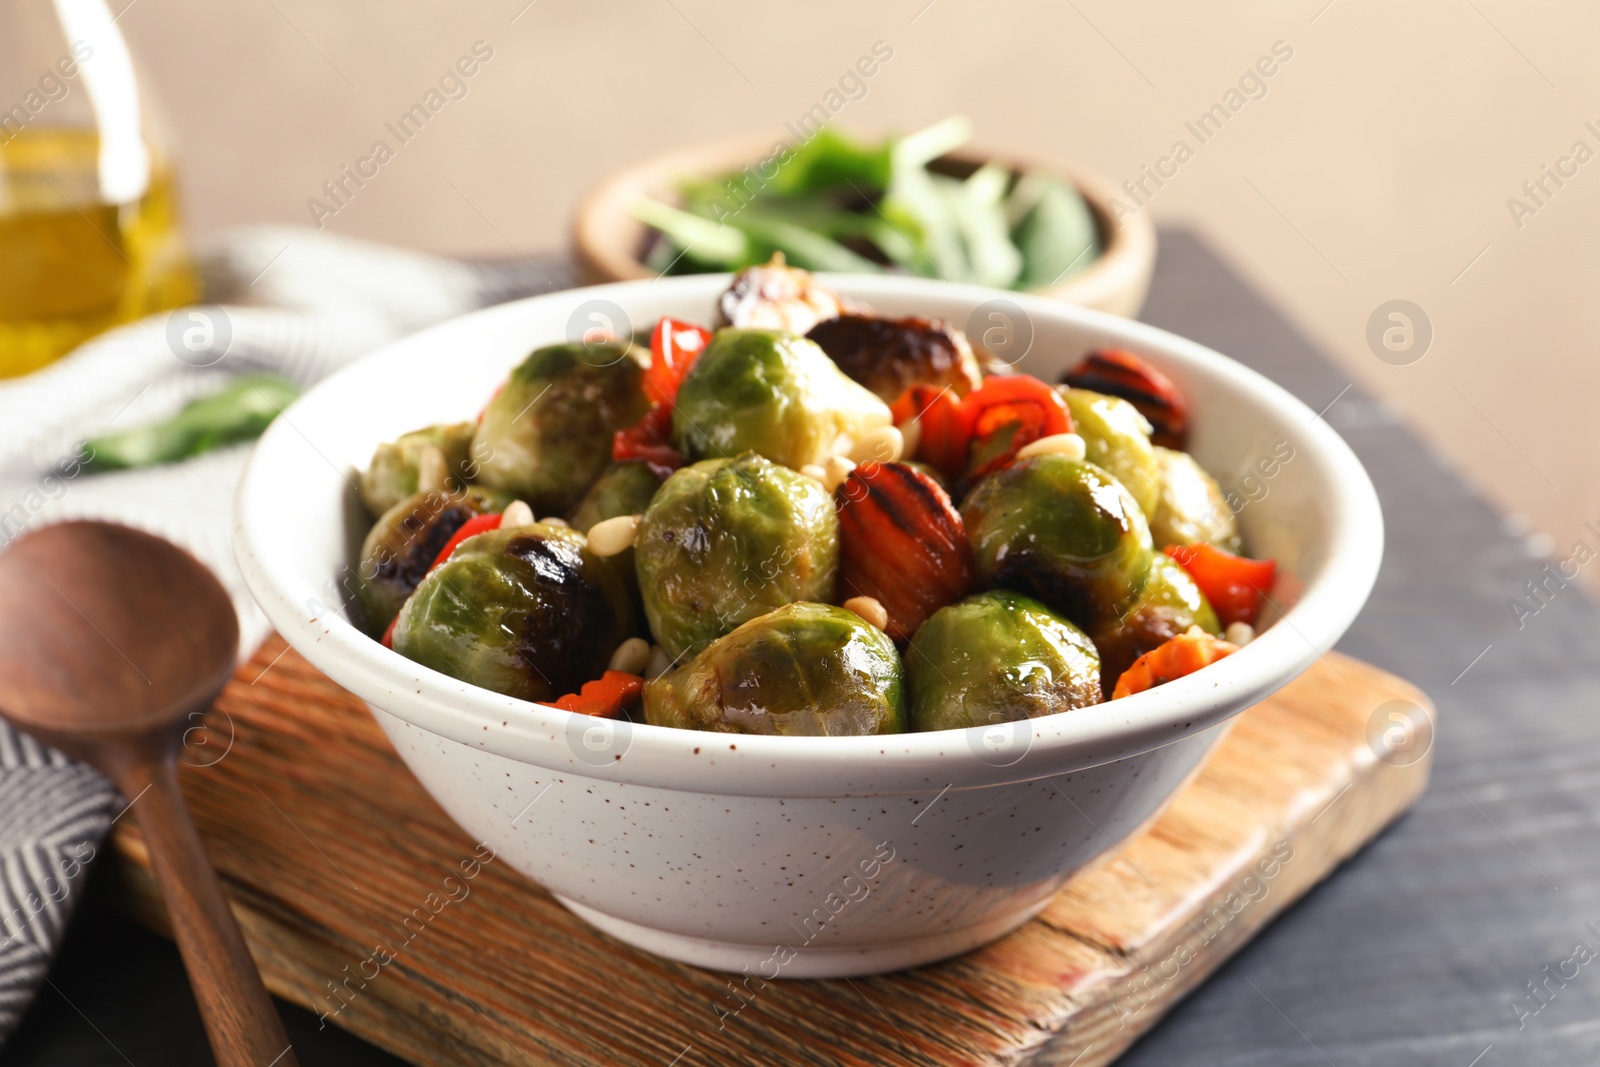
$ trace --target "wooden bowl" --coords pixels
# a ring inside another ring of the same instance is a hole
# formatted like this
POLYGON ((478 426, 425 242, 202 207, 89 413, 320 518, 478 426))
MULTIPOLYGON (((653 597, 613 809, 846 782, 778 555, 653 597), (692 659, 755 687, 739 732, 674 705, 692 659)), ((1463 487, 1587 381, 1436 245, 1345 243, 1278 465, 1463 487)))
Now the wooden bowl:
MULTIPOLYGON (((777 136, 686 145, 611 173, 588 192, 578 206, 571 229, 574 249, 583 282, 593 284, 655 277, 643 260, 652 232, 631 214, 630 207, 643 196, 675 204, 680 181, 732 172, 771 155, 777 136)), ((1053 299, 1130 317, 1135 316, 1145 300, 1154 266, 1156 242, 1153 227, 1143 211, 1119 221, 1111 206, 1117 190, 1107 178, 1079 166, 1012 149, 970 145, 936 162, 935 169, 960 174, 994 159, 1016 170, 1042 169, 1071 181, 1086 199, 1097 221, 1102 247, 1100 257, 1089 267, 1057 283, 1031 292, 1053 299)))

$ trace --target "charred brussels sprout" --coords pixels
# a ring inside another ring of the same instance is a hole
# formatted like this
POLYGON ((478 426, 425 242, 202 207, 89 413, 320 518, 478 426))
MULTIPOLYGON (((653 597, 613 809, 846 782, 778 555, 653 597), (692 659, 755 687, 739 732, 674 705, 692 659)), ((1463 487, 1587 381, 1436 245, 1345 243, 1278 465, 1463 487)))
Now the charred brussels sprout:
POLYGON ((466 682, 523 700, 548 701, 579 690, 583 683, 602 676, 617 645, 633 631, 632 607, 616 573, 586 550, 584 537, 569 528, 535 524, 481 534, 462 543, 447 561, 426 576, 401 611, 393 634, 393 648, 407 658, 466 682))
POLYGON ((833 599, 839 558, 839 523, 831 496, 816 482, 752 453, 733 460, 708 460, 677 471, 663 485, 645 511, 634 546, 638 581, 651 631, 670 657, 697 651, 744 622, 795 601, 824 601, 833 599))
POLYGON ((1220 633, 1220 624, 1214 610, 1189 574, 1166 554, 1155 553, 1152 557, 1148 578, 1138 600, 1121 618, 1090 632, 1102 659, 1102 681, 1105 698, 1109 700, 1119 677, 1139 657, 1194 626, 1214 635, 1220 633))
POLYGON ((1089 632, 1120 617, 1135 602, 1147 579, 1153 547, 1145 518, 1125 486, 1100 467, 1056 454, 1030 458, 982 479, 965 500, 962 511, 980 580, 1031 595, 1089 632))
POLYGON ((1156 447, 1155 453, 1161 476, 1161 490, 1158 504, 1149 517, 1152 537, 1157 548, 1203 542, 1237 554, 1242 547, 1234 513, 1214 479, 1187 453, 1156 447))
POLYGON ((793 603, 749 621, 708 646, 689 663, 646 684, 643 698, 645 719, 652 725, 733 733, 826 736, 898 733, 905 729, 902 667, 892 640, 851 612, 822 603, 793 603))
POLYGON ((672 424, 673 444, 692 460, 734 456, 748 450, 794 469, 823 462, 830 454, 846 450, 849 441, 891 421, 889 408, 873 394, 844 375, 814 342, 794 335, 766 330, 720 329, 687 374, 677 395, 672 424))
POLYGON ((475 427, 468 423, 432 426, 403 435, 393 442, 379 445, 369 466, 360 476, 360 493, 364 504, 374 516, 381 516, 407 497, 419 492, 441 492, 449 488, 447 481, 454 480, 462 484, 472 479, 465 477, 475 427), (442 460, 437 469, 429 473, 438 480, 438 484, 421 485, 423 454, 436 449, 439 455, 431 463, 442 460))
POLYGON ((977 388, 981 381, 978 364, 966 336, 943 321, 912 317, 886 318, 872 315, 848 313, 819 323, 806 334, 807 338, 816 342, 845 374, 891 404, 914 383, 951 387, 960 396, 977 388))
POLYGON ((1073 430, 1085 441, 1086 459, 1112 474, 1127 488, 1147 519, 1156 509, 1161 487, 1160 469, 1150 439, 1150 425, 1137 408, 1124 399, 1075 388, 1060 389, 1066 400, 1073 422, 1073 430))
POLYGON ((569 515, 569 520, 574 528, 586 534, 595 523, 618 516, 642 514, 662 484, 662 472, 641 460, 630 460, 609 466, 595 482, 569 515))
POLYGON ((1101 698, 1100 655, 1086 634, 1036 600, 1005 589, 978 594, 939 610, 921 626, 905 652, 905 665, 911 729, 919 731, 976 727, 1042 716, 1098 703, 1101 698))
POLYGON ((561 344, 536 350, 512 372, 504 388, 488 404, 473 440, 472 450, 479 467, 476 482, 506 491, 527 502, 538 515, 563 514, 573 506, 610 463, 613 432, 639 421, 650 405, 642 389, 644 354, 635 346, 615 342, 561 344))
POLYGON ((356 574, 356 594, 368 632, 376 636, 384 631, 422 579, 435 558, 461 526, 476 515, 500 512, 509 500, 474 488, 459 493, 427 492, 413 494, 384 513, 365 537, 356 574))

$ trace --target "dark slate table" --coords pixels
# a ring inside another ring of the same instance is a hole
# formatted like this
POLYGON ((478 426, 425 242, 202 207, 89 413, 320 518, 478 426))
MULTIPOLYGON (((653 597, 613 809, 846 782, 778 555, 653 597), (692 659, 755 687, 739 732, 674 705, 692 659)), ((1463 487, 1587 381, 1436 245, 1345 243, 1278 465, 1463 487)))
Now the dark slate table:
MULTIPOLYGON (((1236 357, 1285 385, 1344 434, 1373 475, 1386 515, 1388 547, 1374 596, 1340 648, 1411 679, 1436 698, 1441 719, 1432 787, 1410 814, 1274 924, 1128 1054, 1126 1065, 1317 1067, 1394 1064, 1451 1067, 1600 1064, 1600 717, 1594 713, 1600 689, 1600 610, 1577 586, 1550 587, 1549 603, 1520 627, 1509 603, 1547 562, 1389 412, 1370 400, 1194 235, 1168 232, 1145 318, 1236 357)), ((0 1067, 205 1064, 211 1061, 175 949, 108 910, 92 891, 40 998, 0 1059, 0 1067)), ((286 1004, 279 1005, 303 1067, 376 1067, 400 1062, 286 1004)))

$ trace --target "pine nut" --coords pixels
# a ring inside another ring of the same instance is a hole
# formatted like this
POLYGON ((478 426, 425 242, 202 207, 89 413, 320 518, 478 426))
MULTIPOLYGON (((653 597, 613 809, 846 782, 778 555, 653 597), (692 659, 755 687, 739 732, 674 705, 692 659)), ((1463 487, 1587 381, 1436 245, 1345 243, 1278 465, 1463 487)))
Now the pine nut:
POLYGON ((847 457, 836 454, 828 457, 825 462, 824 467, 825 476, 823 480, 824 487, 831 493, 846 479, 855 468, 855 464, 847 457))
POLYGON ((901 432, 896 426, 882 426, 874 429, 865 434, 850 450, 849 458, 858 463, 871 462, 887 463, 898 461, 905 452, 905 442, 901 432))
POLYGON ((1038 439, 1022 447, 1017 453, 1017 458, 1021 460, 1046 455, 1061 455, 1071 460, 1080 462, 1086 457, 1086 446, 1082 437, 1074 433, 1061 433, 1038 439))
POLYGON ((635 544, 640 516, 634 515, 624 515, 601 521, 590 528, 588 535, 588 547, 592 553, 603 558, 617 555, 635 544))
POLYGON ((504 529, 532 525, 536 521, 529 505, 522 500, 515 500, 505 508, 502 514, 500 528, 504 529))
POLYGON ((844 609, 854 613, 879 630, 885 630, 888 624, 888 616, 885 608, 876 598, 865 596, 857 596, 848 599, 841 605, 844 609))
POLYGON ((799 471, 802 475, 826 486, 827 477, 827 473, 822 466, 815 464, 809 464, 801 467, 799 471))
POLYGON ((563 528, 570 528, 570 523, 564 518, 557 516, 552 516, 539 520, 541 524, 563 528))
POLYGON ((1242 647, 1252 641, 1256 635, 1252 625, 1242 621, 1235 621, 1227 626, 1224 632, 1224 638, 1231 643, 1242 647))
POLYGON ((640 637, 631 637, 622 642, 612 654, 609 665, 609 669, 637 675, 642 675, 651 659, 651 645, 640 637))

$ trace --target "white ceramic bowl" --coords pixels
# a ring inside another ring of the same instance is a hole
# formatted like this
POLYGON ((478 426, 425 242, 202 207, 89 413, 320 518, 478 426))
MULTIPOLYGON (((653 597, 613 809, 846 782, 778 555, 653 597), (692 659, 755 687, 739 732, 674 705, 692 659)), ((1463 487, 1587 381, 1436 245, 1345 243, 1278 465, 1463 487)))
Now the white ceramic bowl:
POLYGON ((898 969, 959 953, 1001 936, 1035 914, 1070 875, 1151 818, 1211 749, 1228 719, 1288 682, 1339 639, 1368 596, 1381 558, 1381 517, 1372 484, 1349 448, 1315 413, 1261 376, 1206 348, 1145 325, 1040 298, 914 279, 834 276, 826 283, 885 312, 941 316, 1023 356, 1020 366, 1050 381, 1092 347, 1127 347, 1165 370, 1190 397, 1193 453, 1246 503, 1238 517, 1255 554, 1277 558, 1281 576, 1273 600, 1287 614, 1240 653, 1188 677, 1127 699, 1004 727, 863 738, 733 736, 600 721, 490 693, 412 663, 360 633, 345 617, 340 586, 367 524, 350 482, 378 443, 425 424, 471 418, 510 369, 534 347, 568 338, 595 324, 647 326, 664 314, 705 322, 726 275, 629 282, 552 294, 478 312, 405 339, 331 377, 298 400, 261 438, 237 496, 235 549, 249 587, 281 634, 308 660, 366 702, 418 779, 464 829, 597 927, 646 950, 709 967, 786 977, 842 976, 898 969))

